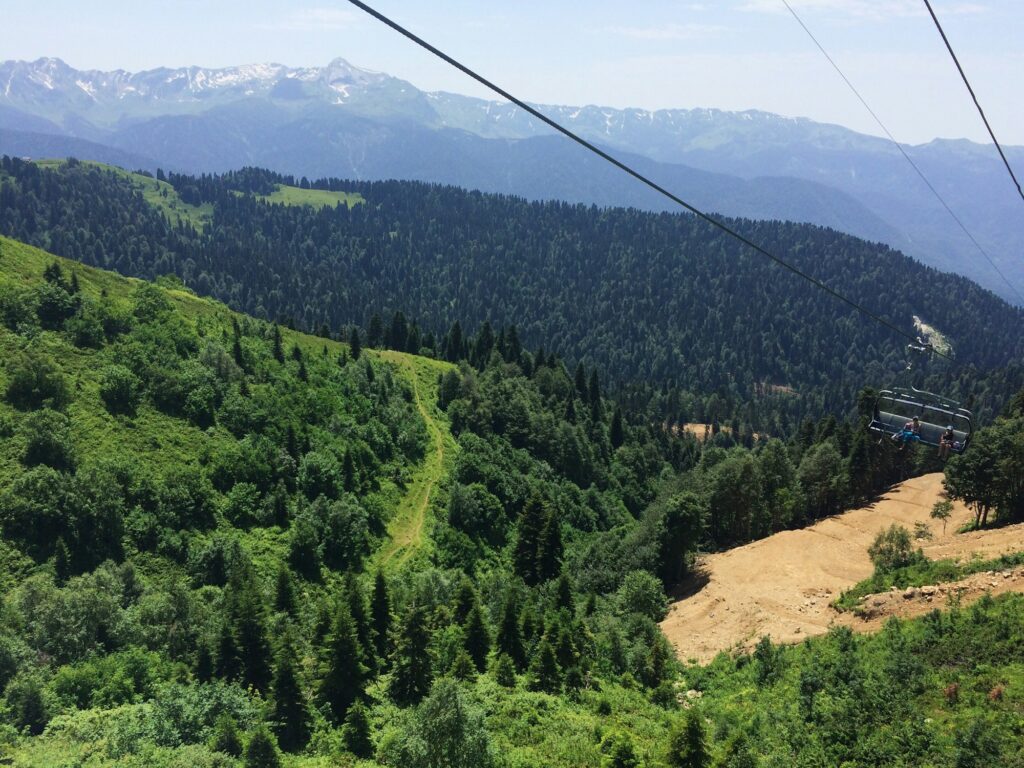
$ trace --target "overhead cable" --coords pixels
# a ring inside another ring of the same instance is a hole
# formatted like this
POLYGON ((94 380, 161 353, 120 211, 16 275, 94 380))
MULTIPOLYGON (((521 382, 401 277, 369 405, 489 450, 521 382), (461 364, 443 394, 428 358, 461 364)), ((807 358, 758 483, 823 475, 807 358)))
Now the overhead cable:
POLYGON ((964 233, 1003 281, 1024 305, 1024 295, 1012 284, 946 201, 901 144, 893 135, 838 65, 787 0, 781 0, 790 13, 821 52, 885 134, 964 233))
POLYGON ((949 41, 929 1, 924 0, 925 5, 950 54, 969 93, 985 125, 1020 196, 1024 201, 1024 192, 995 134, 966 75, 964 70, 949 41))
MULTIPOLYGON (((360 0, 348 0, 350 3, 499 95, 557 131, 716 228, 722 231, 779 265, 897 334, 916 344, 918 339, 889 321, 779 257, 736 231, 720 220, 704 212, 666 189, 634 169, 492 82, 375 9, 360 0)), ((951 356, 935 350, 935 354, 948 360, 952 360, 951 356)))

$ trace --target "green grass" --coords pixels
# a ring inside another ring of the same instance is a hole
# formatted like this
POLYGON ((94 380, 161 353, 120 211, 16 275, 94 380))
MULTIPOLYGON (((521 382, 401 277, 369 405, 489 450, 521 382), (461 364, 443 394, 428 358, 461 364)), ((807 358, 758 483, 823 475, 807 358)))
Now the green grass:
POLYGON ((894 587, 901 589, 954 582, 976 573, 993 570, 997 571, 1015 567, 1024 564, 1024 552, 1003 555, 989 560, 975 559, 963 564, 949 559, 934 561, 926 559, 920 562, 888 572, 877 573, 841 594, 832 605, 841 611, 857 611, 864 596, 885 592, 894 587))
POLYGON ((340 204, 344 204, 351 208, 356 205, 365 202, 363 197, 356 193, 311 189, 303 189, 298 187, 283 185, 277 185, 273 194, 257 197, 271 203, 278 203, 291 206, 308 206, 316 208, 334 207, 340 204))
MULTIPOLYGON (((201 206, 190 205, 183 202, 172 185, 165 181, 161 181, 145 175, 128 171, 117 166, 91 161, 79 161, 84 164, 112 172, 130 181, 142 194, 146 202, 164 213, 173 224, 188 223, 201 231, 212 221, 213 205, 208 203, 201 206)), ((66 160, 42 160, 35 163, 41 168, 56 168, 67 162, 66 160)))
POLYGON ((427 427, 430 441, 423 464, 418 468, 388 527, 388 540, 375 555, 373 565, 391 570, 409 563, 417 555, 424 556, 429 552, 428 539, 431 511, 442 504, 445 482, 453 466, 457 445, 451 434, 446 415, 437 407, 439 376, 453 366, 448 363, 391 351, 379 352, 381 358, 395 366, 412 387, 417 408, 427 427))

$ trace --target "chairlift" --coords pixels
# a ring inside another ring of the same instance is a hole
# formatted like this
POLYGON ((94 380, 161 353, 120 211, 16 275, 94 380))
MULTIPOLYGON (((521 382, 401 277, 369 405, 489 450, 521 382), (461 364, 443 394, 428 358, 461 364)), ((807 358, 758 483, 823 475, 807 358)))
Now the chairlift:
MULTIPOLYGON (((868 429, 878 434, 907 442, 918 442, 937 448, 943 447, 943 437, 949 428, 954 435, 948 446, 952 453, 961 454, 967 449, 973 433, 972 414, 954 400, 918 389, 911 385, 905 388, 895 387, 879 392, 875 400, 868 429), (906 426, 916 418, 918 423, 915 429, 908 431, 906 426)), ((913 369, 915 357, 923 357, 927 360, 934 351, 931 345, 919 338, 916 344, 908 344, 908 360, 906 368, 907 374, 913 369)))
POLYGON ((958 402, 911 387, 907 389, 895 388, 891 390, 882 390, 876 397, 871 420, 868 427, 871 431, 892 437, 903 435, 905 425, 917 417, 919 426, 912 441, 939 448, 946 429, 951 426, 954 435, 950 450, 954 453, 961 454, 968 448, 973 432, 972 415, 970 411, 960 407, 958 402))

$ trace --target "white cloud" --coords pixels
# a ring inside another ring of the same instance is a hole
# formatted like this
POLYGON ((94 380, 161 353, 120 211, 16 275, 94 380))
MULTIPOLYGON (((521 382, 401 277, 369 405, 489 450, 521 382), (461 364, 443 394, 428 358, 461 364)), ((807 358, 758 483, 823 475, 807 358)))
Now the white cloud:
MULTIPOLYGON (((921 0, 788 0, 795 10, 819 11, 849 20, 872 21, 879 21, 887 19, 925 16, 927 12, 921 0)), ((935 11, 941 16, 982 14, 988 10, 986 6, 972 2, 945 3, 935 11)), ((781 0, 744 0, 739 6, 739 10, 744 11, 766 13, 787 13, 786 9, 781 0)))
POLYGON ((296 10, 284 18, 276 22, 265 22, 260 24, 260 28, 295 31, 315 31, 347 29, 353 27, 359 18, 354 12, 344 9, 325 7, 315 7, 296 10))
POLYGON ((607 28, 607 31, 629 38, 643 40, 690 40, 716 36, 724 30, 723 26, 688 23, 684 24, 669 23, 664 25, 643 27, 627 27, 619 26, 607 28))

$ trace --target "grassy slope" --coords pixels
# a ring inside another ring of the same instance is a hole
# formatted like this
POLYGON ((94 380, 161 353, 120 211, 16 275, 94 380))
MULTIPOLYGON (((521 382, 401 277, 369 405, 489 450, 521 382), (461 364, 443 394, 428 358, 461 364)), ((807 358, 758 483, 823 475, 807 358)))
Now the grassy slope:
MULTIPOLYGON (((90 161, 80 161, 86 164, 98 167, 110 171, 127 179, 140 191, 147 202, 164 213, 173 224, 187 222, 200 231, 212 221, 213 209, 212 203, 196 206, 187 204, 181 200, 173 186, 166 182, 142 174, 131 172, 116 166, 90 161)), ((63 164, 67 160, 44 160, 36 162, 40 168, 55 167, 63 164)))
MULTIPOLYGON (((170 417, 143 403, 134 419, 113 416, 103 407, 99 395, 99 371, 95 361, 99 351, 74 347, 55 333, 42 333, 38 343, 60 360, 75 397, 69 409, 77 445, 88 445, 91 453, 114 455, 125 451, 144 455, 156 465, 190 459, 232 437, 218 429, 204 431, 180 419, 170 417)), ((454 442, 442 415, 435 409, 437 377, 449 364, 394 352, 370 351, 366 353, 392 365, 396 373, 412 385, 431 437, 431 449, 424 464, 414 469, 405 494, 394 491, 396 514, 391 529, 401 544, 387 543, 384 550, 392 552, 402 549, 402 563, 425 542, 423 523, 433 488, 441 483, 450 466, 454 442)), ((57 260, 68 274, 75 272, 85 295, 96 298, 104 291, 112 300, 127 303, 133 287, 138 281, 57 257, 13 240, 0 237, 0 280, 25 285, 37 284, 45 267, 57 260)), ((176 308, 191 324, 205 323, 216 328, 230 328, 235 313, 217 302, 183 291, 169 291, 176 308)), ((336 357, 348 345, 281 328, 285 347, 300 346, 307 355, 320 354, 326 346, 329 355, 336 357)), ((8 485, 20 466, 21 442, 16 438, 0 440, 0 489, 8 485)), ((0 331, 0 354, 6 358, 20 354, 18 338, 13 334, 0 331)), ((277 548, 268 533, 253 543, 257 558, 261 549, 277 548)), ((13 408, 0 400, 0 413, 19 419, 13 408)), ((0 391, 7 387, 6 375, 0 368, 0 391)))
POLYGON ((416 554, 428 555, 426 532, 429 528, 429 512, 441 502, 441 487, 452 469, 457 445, 451 434, 446 415, 437 406, 438 377, 449 368, 450 364, 385 350, 380 357, 396 366, 412 385, 417 407, 428 429, 430 443, 424 463, 418 470, 388 527, 388 540, 375 557, 375 565, 390 569, 409 563, 416 554))
POLYGON ((316 208, 333 207, 339 204, 346 204, 349 208, 364 202, 364 198, 356 193, 311 189, 303 189, 298 187, 283 185, 277 185, 274 193, 259 198, 268 202, 296 206, 304 205, 316 208))

